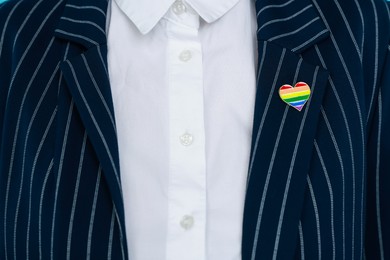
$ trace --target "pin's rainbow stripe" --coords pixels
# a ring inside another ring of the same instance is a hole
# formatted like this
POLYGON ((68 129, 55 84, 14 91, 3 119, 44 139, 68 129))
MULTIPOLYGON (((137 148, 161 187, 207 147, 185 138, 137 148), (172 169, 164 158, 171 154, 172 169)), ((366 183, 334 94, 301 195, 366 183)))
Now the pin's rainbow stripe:
POLYGON ((279 90, 279 94, 282 100, 299 111, 301 111, 303 108, 305 104, 310 97, 311 91, 309 85, 304 82, 297 82, 294 87, 290 85, 286 84, 282 86, 279 90))

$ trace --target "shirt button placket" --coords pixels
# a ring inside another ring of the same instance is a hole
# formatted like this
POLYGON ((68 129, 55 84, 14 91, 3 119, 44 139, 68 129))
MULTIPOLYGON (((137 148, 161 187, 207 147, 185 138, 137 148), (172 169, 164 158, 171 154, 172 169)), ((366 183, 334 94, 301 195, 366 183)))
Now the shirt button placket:
POLYGON ((192 56, 192 52, 189 50, 185 50, 181 52, 179 56, 179 59, 184 62, 189 62, 187 61, 191 60, 192 56))
POLYGON ((182 145, 186 146, 190 146, 193 142, 193 136, 190 134, 186 133, 184 134, 180 137, 180 141, 182 145))
POLYGON ((188 230, 192 228, 194 224, 194 219, 193 217, 189 215, 185 215, 184 217, 183 215, 182 221, 181 219, 180 225, 184 230, 188 230))
POLYGON ((167 253, 167 259, 202 259, 205 254, 205 216, 206 204, 205 200, 206 174, 204 133, 203 86, 202 50, 198 35, 199 21, 199 16, 193 13, 191 7, 181 0, 177 0, 172 6, 170 17, 169 30, 170 39, 169 46, 169 68, 170 74, 169 83, 170 97, 169 101, 170 121, 170 161, 169 214, 167 253))

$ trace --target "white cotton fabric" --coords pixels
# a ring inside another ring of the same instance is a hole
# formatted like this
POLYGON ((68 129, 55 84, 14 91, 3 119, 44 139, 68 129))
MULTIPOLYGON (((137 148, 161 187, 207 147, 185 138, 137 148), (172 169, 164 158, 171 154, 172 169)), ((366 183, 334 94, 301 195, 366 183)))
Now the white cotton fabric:
POLYGON ((256 18, 252 0, 190 0, 186 2, 175 2, 171 0, 113 0, 107 24, 108 38, 108 66, 113 98, 119 145, 120 167, 125 206, 126 230, 130 260, 195 260, 210 259, 241 260, 241 247, 243 212, 246 181, 249 161, 256 82, 256 18))

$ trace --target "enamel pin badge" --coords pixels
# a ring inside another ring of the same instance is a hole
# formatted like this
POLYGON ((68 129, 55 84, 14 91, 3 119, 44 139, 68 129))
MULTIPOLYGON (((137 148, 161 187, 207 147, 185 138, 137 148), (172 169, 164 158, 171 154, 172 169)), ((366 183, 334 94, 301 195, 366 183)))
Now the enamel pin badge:
POLYGON ((308 100, 310 98, 311 92, 310 88, 307 83, 303 82, 297 82, 294 87, 288 84, 283 85, 279 90, 279 94, 281 99, 290 106, 294 108, 299 111, 301 111, 308 100))

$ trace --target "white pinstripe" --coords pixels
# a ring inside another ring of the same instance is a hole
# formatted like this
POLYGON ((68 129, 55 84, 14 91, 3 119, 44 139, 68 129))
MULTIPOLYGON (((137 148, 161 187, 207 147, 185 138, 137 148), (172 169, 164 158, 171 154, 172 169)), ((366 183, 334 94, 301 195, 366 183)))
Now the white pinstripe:
POLYGON ((123 239, 124 235, 123 237, 123 232, 122 228, 120 224, 120 219, 118 215, 118 211, 116 209, 114 204, 115 213, 115 217, 117 221, 119 230, 120 243, 121 245, 122 259, 125 259, 125 252, 123 246, 123 241, 124 243, 123 239))
POLYGON ((321 112, 328 129, 329 132, 338 157, 342 174, 342 184, 343 182, 342 189, 342 200, 343 198, 342 207, 342 219, 343 241, 343 259, 345 259, 345 173, 344 168, 343 161, 340 150, 339 151, 339 146, 335 137, 329 121, 324 109, 321 106, 321 112))
MULTIPOLYGON (((59 169, 58 174, 59 172, 59 177, 57 180, 56 188, 55 199, 53 210, 53 217, 51 239, 51 259, 53 259, 53 244, 54 228, 55 218, 56 206, 56 202, 58 194, 58 188, 60 177, 62 172, 63 158, 65 150, 65 145, 63 142, 63 147, 62 147, 60 160, 59 169)), ((69 130, 70 119, 73 112, 73 100, 71 100, 70 110, 69 108, 67 123, 65 132, 64 141, 67 140, 67 134, 69 130)), ((47 179, 45 178, 43 189, 41 196, 40 205, 40 214, 39 225, 41 228, 41 213, 43 197, 47 179)), ((62 77, 62 73, 60 73, 58 85, 57 97, 59 96, 62 77)), ((64 56, 63 60, 65 60, 68 54, 70 43, 68 42, 66 47, 64 56)), ((40 260, 42 257, 41 235, 41 234, 40 232, 39 243, 40 260)))
MULTIPOLYGON (((4 230, 6 230, 6 219, 8 207, 8 203, 9 185, 11 180, 13 169, 15 154, 16 147, 16 143, 18 138, 22 112, 23 112, 25 102, 27 97, 27 93, 28 93, 37 74, 46 56, 49 51, 52 44, 55 38, 52 38, 36 68, 27 86, 23 96, 21 104, 19 110, 17 122, 13 140, 13 145, 11 154, 10 165, 8 175, 6 198, 4 217, 4 230)), ((19 192, 16 209, 14 224, 13 245, 14 253, 14 257, 16 260, 16 232, 18 219, 19 207, 21 198, 21 194, 23 186, 24 172, 24 168, 22 168, 22 172, 20 185, 19 192)), ((23 164, 24 167, 24 161, 23 164)), ((11 84, 12 86, 12 81, 11 84)))
MULTIPOLYGON (((33 165, 31 172, 30 184, 29 189, 29 204, 27 229, 26 242, 26 259, 29 260, 29 247, 30 229, 31 215, 32 193, 33 182, 35 170, 35 166, 42 147, 45 139, 48 132, 49 128, 46 129, 37 150, 37 152, 34 158, 33 165)), ((24 147, 22 171, 24 171, 27 143, 28 143, 29 135, 32 125, 35 120, 37 113, 40 108, 44 98, 59 68, 58 64, 47 84, 34 111, 29 124, 28 127, 25 143, 24 147)), ((48 128, 50 126, 54 118, 53 116, 57 113, 57 108, 55 108, 54 112, 49 122, 48 128)))
POLYGON ((301 44, 297 46, 290 51, 295 52, 302 48, 304 46, 305 46, 311 42, 312 42, 316 39, 320 37, 322 35, 328 32, 328 29, 325 29, 321 31, 315 35, 311 38, 307 40, 301 44))
MULTIPOLYGON (((4 24, 4 25, 0 40, 0 59, 2 53, 4 41, 6 29, 8 28, 8 24, 13 14, 17 8, 23 1, 21 0, 22 1, 18 1, 9 13, 7 18, 4 24)), ((7 256, 6 257, 7 259, 7 256)))
MULTIPOLYGON (((53 42, 54 38, 53 38, 50 43, 43 56, 27 88, 25 94, 23 98, 22 105, 20 109, 17 126, 17 128, 15 132, 14 143, 12 150, 11 159, 7 184, 6 198, 5 202, 4 221, 4 230, 5 256, 6 260, 8 258, 7 251, 6 225, 7 220, 8 198, 12 170, 13 164, 13 160, 15 153, 15 144, 20 122, 20 117, 26 95, 36 74, 42 63, 50 47, 53 42)), ((14 74, 12 78, 8 94, 9 95, 12 86, 16 75, 26 55, 29 51, 31 47, 37 36, 46 22, 54 11, 59 5, 62 2, 60 1, 48 14, 36 32, 26 49, 22 56, 22 57, 17 66, 14 74)), ((18 211, 20 203, 21 190, 23 182, 23 173, 22 175, 22 179, 18 198, 16 214, 14 228, 14 257, 16 260, 16 232, 18 211)), ((16 4, 9 16, 7 22, 7 24, 12 14, 16 8, 20 3, 16 4)), ((5 32, 5 28, 2 37, 2 41, 0 46, 1 50, 5 32)), ((25 22, 29 18, 26 18, 25 22)), ((33 12, 31 10, 30 14, 33 12)), ((28 258, 28 251, 27 256, 28 258)), ((28 247, 28 241, 27 244, 28 247)))
MULTIPOLYGON (((265 41, 263 45, 262 56, 259 62, 259 64, 257 72, 256 86, 256 90, 257 92, 260 84, 260 83, 259 79, 261 74, 262 68, 264 63, 265 55, 267 47, 267 41, 265 41)), ((258 140, 260 136, 258 134, 255 143, 254 150, 251 161, 249 167, 247 180, 247 184, 246 188, 247 188, 251 175, 254 159, 257 148, 258 140)))
MULTIPOLYGON (((262 196, 256 225, 256 229, 255 234, 252 251, 252 255, 251 259, 253 260, 255 259, 258 241, 258 237, 260 232, 260 226, 261 224, 264 207, 266 196, 268 192, 268 188, 276 155, 279 145, 279 143, 284 126, 285 120, 287 116, 289 110, 289 106, 287 105, 286 105, 282 120, 279 128, 277 137, 275 143, 269 166, 262 196)), ((294 84, 296 83, 300 68, 303 60, 301 58, 298 62, 294 78, 294 84)))
POLYGON ((124 242, 123 240, 124 236, 122 228, 120 224, 120 219, 116 210, 115 209, 115 214, 117 221, 120 234, 120 243, 121 247, 122 259, 125 259, 124 248, 124 242))
MULTIPOLYGON (((306 106, 307 106, 305 110, 299 130, 294 149, 293 153, 288 174, 287 182, 285 188, 284 194, 278 226, 276 233, 276 238, 274 247, 273 260, 276 260, 277 256, 279 243, 280 239, 281 230, 284 218, 284 214, 288 195, 289 190, 292 176, 293 169, 295 165, 296 156, 297 156, 298 149, 302 135, 303 128, 305 124, 308 111, 309 111, 312 99, 309 99, 306 106)), ((319 69, 319 67, 317 66, 314 73, 312 81, 312 93, 315 93, 316 82, 319 69)))
MULTIPOLYGON (((59 77, 58 86, 57 95, 57 99, 59 96, 60 91, 61 87, 61 84, 63 76, 62 71, 61 70, 59 77)), ((66 60, 69 50, 70 42, 68 42, 66 48, 65 47, 65 52, 63 60, 64 61, 66 60)))
POLYGON ((89 226, 88 236, 87 247, 87 260, 91 259, 90 258, 91 253, 92 235, 94 225, 94 221, 96 210, 97 201, 99 193, 99 189, 101 177, 101 167, 99 167, 98 171, 97 178, 95 186, 95 190, 92 208, 91 213, 90 221, 89 226))
POLYGON ((286 117, 289 110, 289 107, 286 105, 281 124, 280 125, 277 137, 271 158, 270 164, 268 170, 266 180, 264 185, 264 189, 262 195, 256 226, 255 235, 253 243, 251 260, 255 260, 257 247, 258 245, 258 239, 260 232, 260 227, 262 219, 263 212, 269 184, 273 167, 275 161, 276 153, 278 148, 281 135, 281 134, 283 130, 286 117))
POLYGON ((98 45, 97 48, 99 56, 101 60, 101 65, 102 63, 104 67, 106 72, 106 75, 109 76, 108 74, 108 70, 102 55, 101 50, 101 45, 98 45))
MULTIPOLYGON (((352 224, 353 228, 355 225, 355 221, 356 195, 356 181, 355 168, 356 168, 354 159, 355 157, 353 152, 354 150, 351 135, 349 126, 345 112, 344 107, 343 109, 342 103, 332 79, 330 77, 329 81, 332 88, 333 92, 334 93, 339 106, 345 123, 348 136, 350 151, 352 163, 352 183, 353 195, 352 193, 353 198, 353 202, 352 209, 353 207, 352 213, 353 211, 352 220, 352 224)), ((352 249, 354 252, 354 228, 352 230, 352 249)))
POLYGON ((287 2, 282 4, 276 5, 268 5, 264 7, 260 10, 259 11, 257 14, 257 17, 264 11, 268 9, 275 8, 279 8, 284 7, 295 1, 296 0, 290 0, 287 2))
POLYGON ((373 104, 375 94, 376 94, 377 85, 378 77, 378 64, 379 56, 378 52, 379 46, 379 35, 378 20, 378 16, 375 4, 372 0, 370 1, 373 7, 374 12, 375 24, 375 56, 374 71, 374 75, 372 91, 369 107, 367 115, 367 121, 370 116, 373 104))
POLYGON ((65 20, 71 22, 81 24, 87 24, 91 25, 96 28, 100 31, 105 35, 105 31, 100 26, 93 22, 86 20, 80 20, 74 19, 67 17, 61 17, 61 20, 65 20))
POLYGON ((112 258, 112 252, 113 236, 114 228, 115 212, 115 208, 113 208, 111 220, 110 230, 109 237, 108 245, 107 256, 107 260, 111 260, 112 258))
MULTIPOLYGON (((260 84, 259 80, 264 62, 266 50, 267 48, 267 42, 265 41, 263 45, 263 50, 261 59, 260 59, 258 68, 257 73, 256 87, 258 91, 258 89, 260 84)), ((247 183, 246 189, 248 186, 248 185, 251 175, 253 164, 257 148, 258 142, 260 135, 258 134, 256 138, 255 143, 253 154, 250 163, 248 173, 247 181, 246 185, 247 183)))
POLYGON ((377 146, 377 150, 376 159, 377 157, 376 166, 376 200, 376 209, 377 221, 378 237, 380 253, 381 260, 385 260, 384 253, 384 247, 383 242, 382 227, 380 198, 380 193, 379 195, 380 187, 380 158, 381 154, 380 153, 381 149, 382 121, 382 95, 381 91, 379 91, 378 98, 378 133, 377 146))
POLYGON ((94 116, 90 107, 86 99, 82 90, 74 69, 72 64, 68 60, 64 62, 66 62, 71 70, 74 79, 78 88, 80 94, 94 124, 102 141, 110 160, 116 178, 117 184, 122 195, 121 185, 117 168, 115 164, 112 156, 111 151, 108 146, 107 142, 96 120, 95 116, 94 116))
MULTIPOLYGON (((354 216, 355 208, 355 203, 356 191, 355 193, 356 188, 355 173, 355 169, 354 150, 351 136, 351 132, 349 126, 348 120, 343 106, 340 98, 334 83, 331 77, 329 77, 329 82, 331 86, 333 92, 336 98, 338 104, 340 108, 346 129, 348 137, 348 139, 350 150, 352 165, 352 172, 353 200, 353 211, 352 226, 354 226, 355 220, 354 216)), ((320 57, 321 63, 322 63, 325 68, 326 66, 323 59, 321 54, 317 46, 316 45, 316 50, 319 57, 320 57)), ((343 253, 343 259, 345 259, 345 250, 343 253)), ((345 235, 344 233, 344 237, 345 239, 345 235)))
POLYGON ((361 48, 360 46, 361 50, 360 49, 362 59, 363 61, 364 51, 365 34, 365 26, 363 14, 359 3, 358 4, 358 0, 354 0, 355 3, 359 14, 362 22, 362 31, 361 48))
POLYGON ((320 160, 327 183, 329 192, 331 208, 331 225, 332 245, 332 254, 333 258, 331 259, 335 260, 336 258, 336 247, 335 240, 334 221, 334 201, 333 190, 329 177, 328 172, 325 165, 324 161, 316 140, 314 140, 314 145, 318 156, 320 160))
POLYGON ((77 34, 75 34, 68 32, 58 29, 56 29, 55 32, 70 36, 85 40, 86 41, 92 44, 93 45, 97 45, 99 44, 95 41, 87 37, 77 34))
POLYGON ((313 23, 320 19, 319 17, 316 17, 314 18, 310 21, 302 26, 293 31, 281 34, 280 34, 269 39, 269 41, 273 41, 277 39, 279 39, 290 35, 295 34, 300 31, 309 26, 313 23))
POLYGON ((77 174, 77 176, 73 198, 71 213, 70 219, 68 227, 67 247, 67 251, 66 256, 67 260, 70 260, 71 246, 72 235, 74 218, 77 201, 79 188, 84 158, 85 154, 85 150, 87 138, 87 134, 85 130, 84 132, 84 136, 79 158, 79 164, 77 174))
POLYGON ((312 3, 311 5, 310 3, 309 5, 297 12, 292 15, 288 16, 289 17, 282 18, 271 20, 263 24, 257 31, 258 32, 265 28, 266 27, 272 24, 285 21, 288 21, 294 18, 303 13, 307 10, 313 7, 312 3))
POLYGON ((362 56, 357 43, 356 39, 354 35, 347 19, 344 12, 343 11, 338 1, 339 0, 334 0, 335 4, 337 7, 344 22, 344 24, 346 27, 348 31, 354 46, 360 59, 361 62, 362 60, 362 56))
POLYGON ((275 91, 276 82, 280 72, 283 61, 286 51, 284 48, 280 57, 278 67, 275 74, 274 81, 269 94, 264 112, 262 116, 262 117, 258 131, 256 135, 256 138, 253 152, 250 164, 248 176, 248 182, 249 182, 251 175, 252 170, 255 157, 256 157, 256 153, 258 145, 258 142, 261 134, 265 119, 267 115, 270 103, 273 95, 275 91))
POLYGON ((103 96, 93 75, 91 71, 90 67, 86 59, 84 54, 81 54, 84 64, 92 81, 96 91, 98 94, 105 108, 107 113, 110 118, 112 125, 116 132, 116 126, 114 121, 114 117, 111 112, 106 101, 103 96))
POLYGON ((39 231, 38 239, 39 249, 39 259, 42 260, 42 216, 43 200, 44 194, 46 187, 48 178, 53 166, 53 159, 52 159, 49 166, 47 171, 45 175, 43 184, 40 197, 39 212, 39 219, 38 223, 39 231))
POLYGON ((298 229, 299 229, 300 246, 301 256, 301 260, 304 260, 305 259, 304 244, 304 238, 303 234, 302 225, 301 221, 299 221, 298 229))
POLYGON ((58 192, 61 178, 62 174, 63 164, 67 142, 69 131, 70 124, 72 117, 74 105, 74 102, 72 98, 71 101, 68 113, 67 122, 65 129, 62 145, 60 158, 59 161, 58 174, 56 184, 54 200, 53 213, 51 232, 51 249, 50 253, 51 257, 51 260, 54 260, 54 253, 53 249, 54 245, 54 232, 56 217, 57 202, 58 196, 58 192))
POLYGON ((20 26, 16 34, 15 35, 12 49, 14 53, 14 51, 15 45, 18 38, 20 34, 20 33, 23 29, 27 23, 31 16, 38 7, 44 0, 40 0, 33 6, 27 15, 23 22, 20 26))
POLYGON ((321 260, 322 256, 322 252, 320 227, 320 222, 317 204, 313 188, 309 176, 307 176, 307 181, 309 189, 313 204, 314 211, 315 215, 317 232, 318 248, 318 260, 321 260))
MULTIPOLYGON (((357 108, 359 117, 360 129, 361 130, 362 146, 365 144, 363 121, 362 114, 360 106, 360 102, 351 76, 341 52, 337 43, 333 35, 331 33, 331 38, 339 57, 345 71, 351 87, 357 108)), ((363 247, 363 217, 364 203, 364 199, 361 195, 361 219, 360 223, 361 225, 360 229, 361 231, 360 238, 361 250, 363 247)), ((354 250, 355 238, 355 207, 354 205, 353 214, 353 218, 352 241, 352 259, 354 259, 355 249, 354 250)), ((364 187, 365 177, 365 162, 366 161, 362 160, 363 165, 362 170, 362 187, 364 187)), ((365 158, 365 149, 361 149, 362 151, 362 158, 365 158)), ((321 11, 320 13, 323 18, 324 22, 328 25, 321 11)), ((316 3, 316 0, 313 1, 316 3)), ((354 203, 355 206, 355 200, 354 203)), ((355 193, 355 188, 354 191, 355 193)))
MULTIPOLYGON (((85 105, 95 126, 101 139, 106 150, 108 156, 110 160, 116 179, 118 187, 122 197, 123 197, 122 193, 121 182, 120 184, 119 174, 114 162, 113 159, 112 155, 105 138, 101 131, 101 130, 94 116, 88 103, 80 86, 79 82, 72 64, 71 64, 68 59, 66 62, 71 70, 72 74, 77 86, 82 99, 83 99, 85 105)), ((123 245, 123 237, 124 237, 122 228, 120 224, 121 222, 119 217, 116 211, 116 220, 117 218, 120 233, 121 243, 122 258, 125 259, 125 257, 123 245)))
MULTIPOLYGON (((38 155, 40 152, 43 145, 45 139, 56 115, 57 111, 57 109, 55 109, 51 117, 48 125, 45 131, 44 136, 39 145, 38 151, 37 155, 38 155)), ((29 258, 29 246, 28 248, 29 242, 29 234, 30 220, 31 202, 31 197, 32 195, 30 195, 29 221, 27 241, 26 240, 27 246, 26 250, 27 258, 28 260, 29 258)), ((51 169, 53 161, 51 161, 51 166, 49 167, 51 171, 51 169)), ((34 169, 35 171, 35 166, 36 160, 34 162, 34 169)), ((37 156, 36 156, 35 160, 36 159, 39 157, 37 156)), ((30 194, 31 194, 31 190, 30 189, 30 194)), ((40 224, 39 227, 41 227, 40 224)), ((41 230, 41 228, 38 229, 41 230)), ((41 236, 41 233, 40 234, 41 236)))
POLYGON ((95 10, 101 13, 101 15, 102 13, 104 17, 106 17, 106 13, 101 9, 95 6, 79 6, 70 4, 66 4, 66 8, 67 7, 78 9, 86 9, 95 10))
POLYGON ((52 9, 47 15, 41 24, 38 28, 31 40, 27 46, 19 61, 17 65, 14 73, 12 77, 10 85, 7 96, 7 100, 9 99, 9 95, 11 91, 15 78, 19 71, 20 67, 23 63, 24 60, 26 56, 30 51, 32 45, 35 41, 38 35, 41 31, 43 27, 54 12, 60 5, 64 0, 60 0, 52 9))
MULTIPOLYGON (((360 123, 361 129, 362 143, 364 143, 364 136, 363 123, 362 114, 359 101, 355 87, 350 73, 341 52, 339 47, 333 35, 334 34, 330 34, 331 39, 338 55, 345 71, 352 90, 355 101, 357 107, 360 123)), ((323 21, 329 30, 329 25, 322 12, 318 5, 317 0, 313 0, 313 2, 316 6, 323 20, 323 21)), ((364 157, 365 156, 361 157, 364 158, 364 157)))

